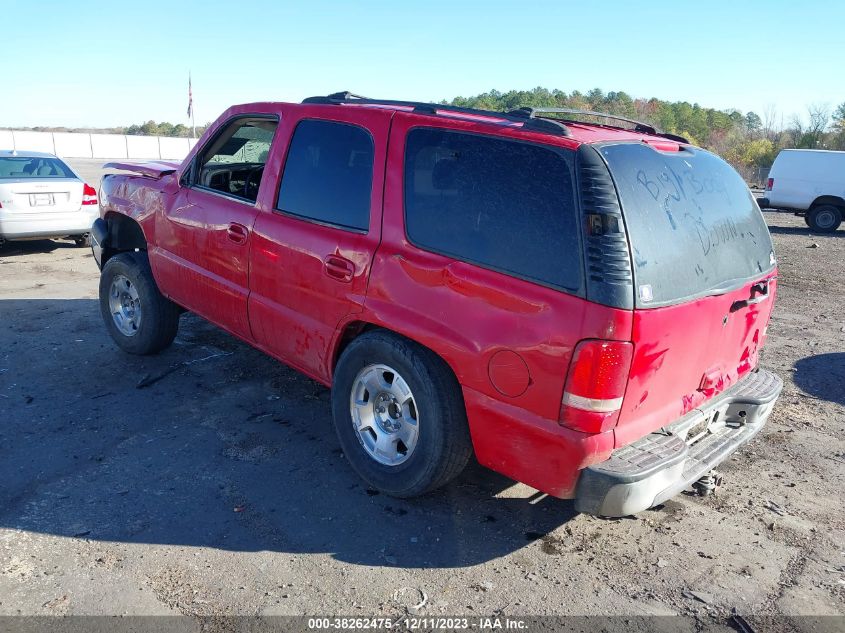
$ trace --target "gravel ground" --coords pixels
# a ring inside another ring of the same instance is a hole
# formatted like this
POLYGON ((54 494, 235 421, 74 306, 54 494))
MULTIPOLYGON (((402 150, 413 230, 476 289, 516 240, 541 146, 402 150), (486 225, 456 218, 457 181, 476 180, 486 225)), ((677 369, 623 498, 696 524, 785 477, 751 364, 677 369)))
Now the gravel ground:
MULTIPOLYGON (((845 460, 845 229, 828 236, 811 235, 801 218, 768 212, 781 270, 778 301, 762 363, 782 376, 787 386, 768 425, 754 442, 722 467, 726 484, 710 499, 683 495, 634 518, 607 521, 574 513, 571 502, 551 499, 475 465, 445 489, 418 500, 393 500, 366 488, 345 463, 330 423, 329 391, 191 315, 184 315, 177 343, 158 357, 133 357, 119 352, 106 336, 96 302, 98 272, 89 251, 62 240, 8 245, 0 254, 0 586, 0 614, 183 614, 201 616, 337 613, 360 616, 491 614, 683 614, 704 622, 724 622, 732 611, 750 615, 845 615, 845 519, 842 490, 845 460), (143 389, 138 382, 171 372, 143 389)), ((90 181, 101 173, 93 161, 74 163, 90 181)), ((777 626, 803 629, 800 619, 777 626)))

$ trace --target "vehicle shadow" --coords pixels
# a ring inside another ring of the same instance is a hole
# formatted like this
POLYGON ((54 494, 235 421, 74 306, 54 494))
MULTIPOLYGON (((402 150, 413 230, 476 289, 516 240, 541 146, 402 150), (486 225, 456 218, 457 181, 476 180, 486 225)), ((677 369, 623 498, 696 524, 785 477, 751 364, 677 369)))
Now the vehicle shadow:
POLYGON ((0 248, 0 258, 5 257, 17 256, 52 252, 58 249, 70 248, 71 249, 82 248, 77 246, 71 241, 64 241, 44 239, 40 240, 13 241, 4 243, 0 248))
POLYGON ((832 237, 841 237, 845 236, 845 230, 841 229, 830 233, 821 233, 814 231, 808 227, 781 226, 773 225, 768 226, 770 233, 784 235, 801 235, 809 237, 823 238, 832 237))
POLYGON ((121 353, 106 336, 95 300, 0 300, 0 457, 0 527, 93 540, 211 547, 237 551, 268 550, 295 553, 328 553, 338 560, 366 566, 453 567, 476 565, 516 551, 532 540, 542 539, 575 516, 572 503, 550 498, 474 464, 446 488, 417 499, 397 500, 368 489, 346 463, 332 429, 328 390, 234 339, 194 315, 184 315, 175 345, 156 357, 138 357, 121 353))
POLYGON ((798 387, 811 396, 838 404, 845 405, 845 356, 845 352, 836 352, 805 357, 795 363, 794 381, 798 387))

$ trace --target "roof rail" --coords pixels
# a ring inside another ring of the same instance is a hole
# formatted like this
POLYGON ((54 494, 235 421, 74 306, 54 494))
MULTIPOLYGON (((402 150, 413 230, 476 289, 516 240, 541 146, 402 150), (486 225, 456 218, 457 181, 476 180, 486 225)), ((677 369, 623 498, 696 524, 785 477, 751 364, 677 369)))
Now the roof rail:
MULTIPOLYGON (((688 144, 689 140, 684 137, 664 132, 649 124, 634 119, 612 114, 578 109, 543 107, 522 107, 507 113, 512 116, 530 119, 538 119, 544 117, 538 117, 539 114, 573 114, 583 116, 590 116, 627 122, 635 125, 633 130, 637 132, 658 136, 688 144)), ((568 119, 562 119, 570 123, 578 123, 578 120, 568 119)), ((555 120, 548 117, 547 120, 555 120)), ((608 126, 611 127, 620 127, 618 126, 608 126)))
POLYGON ((383 106, 412 108, 412 112, 437 116, 442 112, 492 118, 515 123, 521 123, 523 129, 563 136, 571 136, 568 128, 563 122, 550 118, 530 117, 519 114, 477 109, 441 104, 422 102, 367 98, 350 92, 346 91, 334 93, 326 96, 316 96, 303 99, 302 104, 338 104, 351 103, 365 105, 379 105, 383 106))

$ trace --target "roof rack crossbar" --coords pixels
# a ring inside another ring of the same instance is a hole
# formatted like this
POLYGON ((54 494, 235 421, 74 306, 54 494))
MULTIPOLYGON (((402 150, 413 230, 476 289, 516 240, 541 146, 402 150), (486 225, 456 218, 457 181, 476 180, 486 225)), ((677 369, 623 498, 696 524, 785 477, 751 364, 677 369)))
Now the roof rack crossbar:
POLYGON ((352 103, 364 105, 376 105, 411 108, 418 113, 436 115, 440 112, 445 112, 491 118, 517 123, 521 123, 523 129, 565 136, 571 135, 564 122, 549 118, 536 118, 505 112, 468 108, 443 104, 438 104, 423 102, 367 98, 347 91, 323 96, 310 97, 303 100, 302 104, 335 104, 352 103))
MULTIPOLYGON (((424 102, 368 98, 348 91, 342 91, 323 96, 310 97, 303 100, 303 104, 334 104, 353 103, 363 105, 375 105, 410 108, 417 113, 433 115, 443 112, 500 119, 505 121, 522 123, 522 129, 565 136, 571 136, 570 131, 566 124, 578 124, 579 120, 539 116, 545 114, 564 114, 596 117, 629 123, 634 125, 633 131, 662 137, 688 145, 690 141, 682 136, 666 133, 651 125, 628 117, 593 111, 577 109, 548 107, 523 107, 506 112, 487 110, 424 102)), ((609 128, 626 129, 619 126, 605 124, 609 128)))
POLYGON ((517 116, 522 116, 530 118, 534 118, 539 114, 573 114, 585 116, 592 116, 609 119, 622 121, 634 124, 646 131, 650 133, 659 132, 656 128, 646 123, 634 119, 612 114, 586 110, 564 108, 542 107, 523 107, 508 113, 517 116))
MULTIPOLYGON (((555 120, 549 117, 539 117, 538 114, 571 114, 583 116, 591 116, 635 124, 634 131, 658 136, 688 144, 689 140, 682 136, 667 133, 649 124, 637 120, 622 116, 599 112, 579 109, 544 107, 521 107, 508 113, 509 115, 531 119, 538 119, 555 120)), ((562 119, 570 123, 578 123, 578 120, 562 119)))

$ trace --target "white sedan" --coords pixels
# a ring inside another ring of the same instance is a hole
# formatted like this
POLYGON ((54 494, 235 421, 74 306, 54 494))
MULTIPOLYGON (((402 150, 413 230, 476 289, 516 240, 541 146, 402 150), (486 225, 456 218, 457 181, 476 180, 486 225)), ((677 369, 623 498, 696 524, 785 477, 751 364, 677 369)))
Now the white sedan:
POLYGON ((70 237, 80 246, 87 244, 92 224, 99 216, 97 191, 76 174, 68 165, 52 154, 36 152, 0 150, 0 247, 7 240, 70 237))

